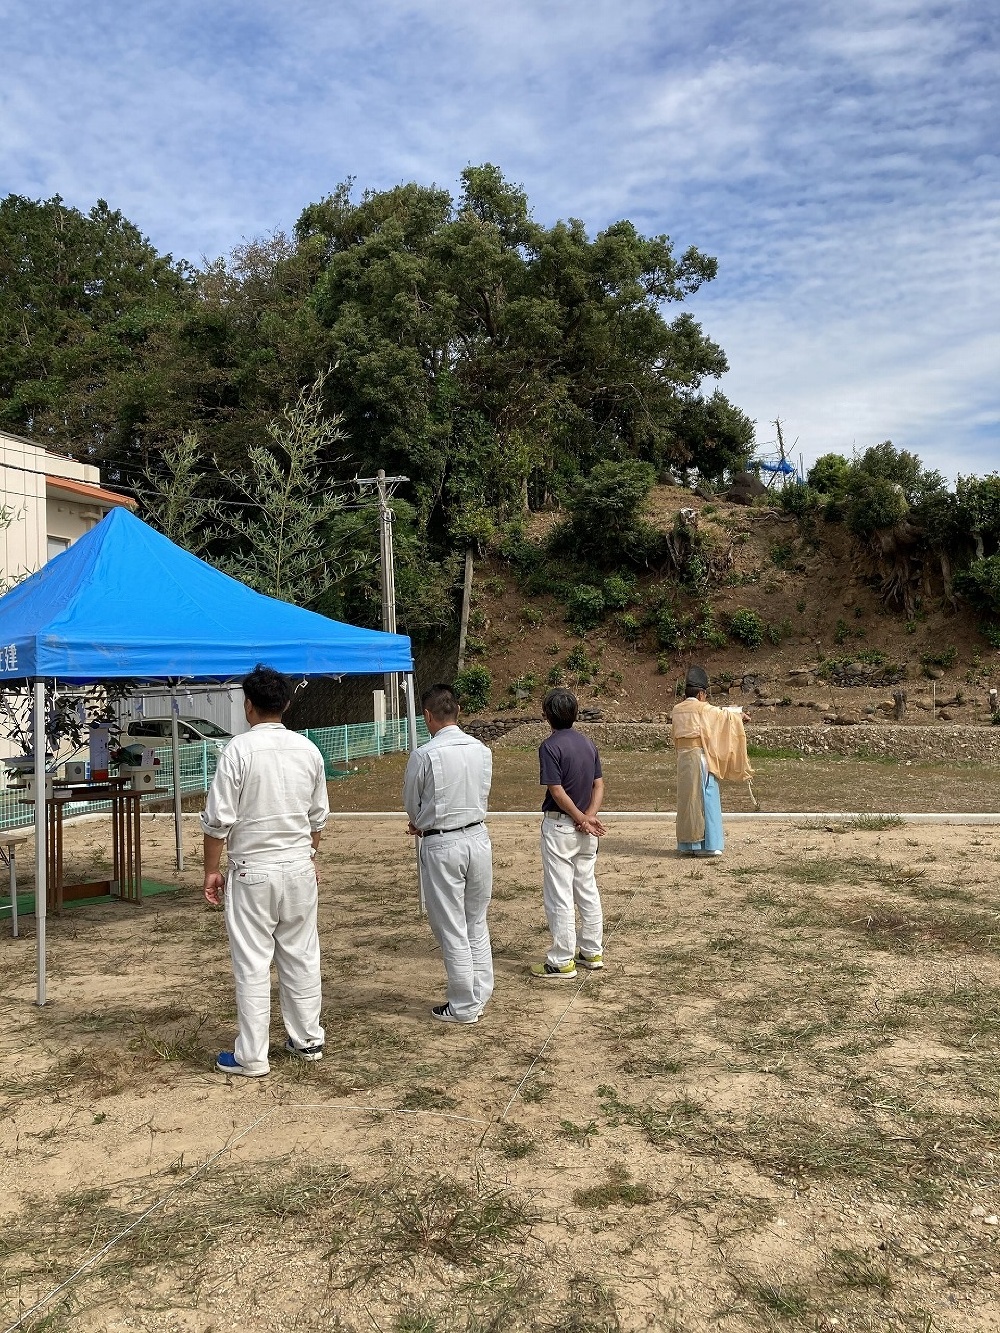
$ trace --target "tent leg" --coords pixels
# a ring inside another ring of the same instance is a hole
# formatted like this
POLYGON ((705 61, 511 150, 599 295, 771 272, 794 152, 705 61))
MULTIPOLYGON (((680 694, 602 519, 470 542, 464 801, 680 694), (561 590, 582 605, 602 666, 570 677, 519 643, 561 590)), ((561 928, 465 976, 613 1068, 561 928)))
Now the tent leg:
POLYGON ((36 1004, 40 1007, 46 1004, 46 933, 47 911, 46 801, 45 688, 43 680, 34 680, 34 703, 33 730, 35 801, 34 808, 35 828, 35 899, 36 933, 36 1004))
MULTIPOLYGON (((417 749, 416 713, 414 676, 413 671, 405 673, 404 683, 408 730, 408 747, 411 753, 417 749)), ((420 838, 414 838, 416 856, 418 891, 418 912, 421 917, 426 916, 426 903, 423 886, 419 853, 420 847, 420 838)))
POLYGON ((180 773, 178 713, 179 708, 176 696, 171 694, 171 751, 175 837, 175 857, 177 871, 184 871, 182 823, 182 799, 180 773))
POLYGON ((411 752, 417 749, 416 715, 414 677, 413 672, 406 672, 404 683, 408 727, 408 748, 411 752))

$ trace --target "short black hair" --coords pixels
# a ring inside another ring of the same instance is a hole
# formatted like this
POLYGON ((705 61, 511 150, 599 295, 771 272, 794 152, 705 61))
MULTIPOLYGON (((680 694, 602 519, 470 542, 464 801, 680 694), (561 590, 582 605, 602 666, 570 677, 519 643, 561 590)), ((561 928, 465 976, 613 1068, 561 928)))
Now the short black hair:
POLYGON ((422 708, 438 721, 447 722, 457 719, 459 712, 459 705, 458 700, 452 688, 444 684, 435 684, 423 693, 421 699, 422 708))
POLYGON ((542 706, 544 715, 552 727, 556 729, 567 729, 572 727, 578 716, 578 702, 576 696, 569 690, 562 688, 556 688, 549 691, 545 697, 542 706))
POLYGON ((258 663, 250 674, 243 678, 241 684, 244 694, 258 712, 267 715, 283 715, 291 700, 293 691, 288 678, 271 667, 258 663))
POLYGON ((709 676, 703 667, 693 666, 686 672, 685 683, 685 698, 696 697, 702 691, 707 692, 709 685, 709 676))

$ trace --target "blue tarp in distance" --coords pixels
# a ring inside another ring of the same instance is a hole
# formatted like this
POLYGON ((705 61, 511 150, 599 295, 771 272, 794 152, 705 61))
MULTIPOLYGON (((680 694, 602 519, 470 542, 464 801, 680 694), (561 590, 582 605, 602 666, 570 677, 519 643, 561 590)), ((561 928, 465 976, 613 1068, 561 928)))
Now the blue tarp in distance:
POLYGON ((782 459, 776 462, 769 462, 763 461, 759 462, 758 466, 763 469, 773 473, 780 473, 786 475, 792 474, 796 471, 795 466, 785 459, 782 459))
POLYGON ((79 683, 117 678, 225 681, 241 677, 261 661, 288 674, 307 676, 378 674, 413 670, 409 637, 354 627, 258 593, 183 550, 122 507, 113 509, 96 527, 0 599, 0 682, 41 676, 79 683))

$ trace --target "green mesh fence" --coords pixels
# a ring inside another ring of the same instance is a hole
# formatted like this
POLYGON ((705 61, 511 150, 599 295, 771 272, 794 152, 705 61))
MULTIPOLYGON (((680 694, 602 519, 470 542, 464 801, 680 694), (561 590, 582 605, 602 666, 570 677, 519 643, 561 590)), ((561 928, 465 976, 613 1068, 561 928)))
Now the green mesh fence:
MULTIPOLYGON (((408 750, 408 722, 402 720, 383 724, 353 724, 323 728, 308 728, 301 733, 313 742, 323 754, 328 780, 349 777, 352 764, 358 759, 408 750)), ((421 744, 429 738, 425 722, 420 718, 417 723, 417 743, 421 744)))
MULTIPOLYGON (((380 756, 409 749, 409 729, 406 721, 359 724, 307 729, 303 732, 323 754, 327 778, 333 780, 349 778, 358 759, 380 756)), ((214 775, 220 751, 212 742, 179 745, 180 789, 182 794, 206 792, 214 775)), ((34 821, 33 805, 24 803, 21 790, 0 790, 0 831, 32 825, 34 821)), ((168 746, 152 751, 159 762, 158 793, 143 797, 143 803, 173 799, 172 749, 168 746)), ((69 803, 66 808, 66 815, 110 810, 110 802, 69 803)), ((421 744, 430 737, 422 718, 417 721, 417 743, 421 744)))

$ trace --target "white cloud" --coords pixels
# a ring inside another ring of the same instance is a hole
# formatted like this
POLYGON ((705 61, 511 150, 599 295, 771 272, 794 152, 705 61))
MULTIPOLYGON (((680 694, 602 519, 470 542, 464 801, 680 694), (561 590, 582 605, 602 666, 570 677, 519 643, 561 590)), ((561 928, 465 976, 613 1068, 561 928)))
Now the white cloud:
POLYGON ((820 452, 889 437, 951 473, 955 458, 986 459, 999 414, 995 307, 1000 291, 996 141, 1000 54, 985 0, 944 7, 935 0, 832 0, 818 9, 790 0, 550 0, 474 6, 459 0, 243 0, 150 0, 138 7, 115 0, 39 0, 7 21, 5 75, 0 87, 0 181, 5 189, 41 197, 58 192, 82 208, 105 196, 164 248, 197 259, 294 220, 300 209, 350 174, 378 189, 408 178, 453 187, 464 164, 492 160, 525 186, 541 220, 578 215, 595 231, 620 216, 721 257, 720 279, 695 301, 695 310, 731 357, 727 391, 762 420, 788 413, 820 452))

